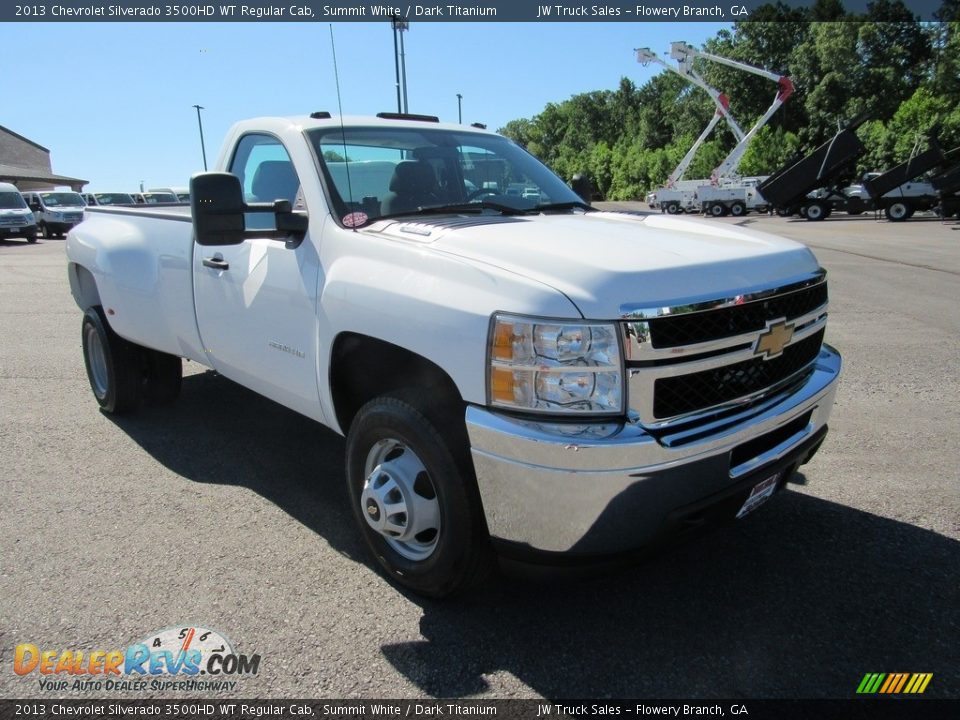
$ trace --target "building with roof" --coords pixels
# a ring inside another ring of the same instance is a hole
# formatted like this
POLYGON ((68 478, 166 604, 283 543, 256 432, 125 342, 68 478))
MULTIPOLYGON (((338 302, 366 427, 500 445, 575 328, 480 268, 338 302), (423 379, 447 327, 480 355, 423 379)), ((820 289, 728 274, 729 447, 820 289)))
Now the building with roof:
POLYGON ((0 125, 0 182, 8 182, 13 184, 20 190, 43 190, 66 186, 77 192, 81 191, 87 180, 64 176, 53 173, 48 149, 0 125))

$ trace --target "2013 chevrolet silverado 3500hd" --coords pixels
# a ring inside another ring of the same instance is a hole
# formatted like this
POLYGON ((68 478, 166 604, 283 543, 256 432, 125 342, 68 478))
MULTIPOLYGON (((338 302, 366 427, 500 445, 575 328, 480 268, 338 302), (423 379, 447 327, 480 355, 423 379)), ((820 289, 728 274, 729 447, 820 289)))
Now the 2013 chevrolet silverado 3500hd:
POLYGON ((190 207, 87 208, 87 217, 67 238, 69 280, 81 311, 83 353, 93 393, 105 412, 131 412, 145 399, 174 399, 180 391, 182 357, 195 361, 346 436, 346 476, 353 513, 376 559, 397 583, 436 597, 472 586, 496 556, 587 559, 631 552, 720 516, 742 516, 772 494, 818 449, 825 435, 842 360, 824 341, 828 302, 826 277, 809 249, 778 237, 689 219, 596 211, 522 148, 495 133, 408 116, 343 117, 317 113, 310 117, 252 119, 231 129, 214 172, 193 177, 190 207))

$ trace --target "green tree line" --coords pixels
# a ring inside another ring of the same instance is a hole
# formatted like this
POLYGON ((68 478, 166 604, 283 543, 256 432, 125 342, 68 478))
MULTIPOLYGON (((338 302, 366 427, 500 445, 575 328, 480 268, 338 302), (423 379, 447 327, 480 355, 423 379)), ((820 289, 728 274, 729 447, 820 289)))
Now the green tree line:
MULTIPOLYGON (((847 14, 840 0, 818 0, 809 8, 791 8, 779 2, 755 10, 751 21, 738 22, 706 41, 703 50, 791 77, 796 91, 758 134, 743 158, 739 170, 742 175, 770 174, 798 153, 806 153, 831 137, 840 126, 865 113, 870 119, 857 130, 868 151, 860 160, 860 171, 885 169, 908 158, 915 148, 925 149, 934 137, 946 151, 960 144, 960 0, 945 0, 934 22, 920 22, 900 0, 874 0, 863 15, 847 14)), ((576 173, 586 173, 607 199, 636 199, 663 183, 711 118, 715 108, 707 94, 665 69, 640 87, 624 76, 617 89, 588 92, 547 106, 534 118, 512 120, 499 131, 523 145, 568 180, 576 173)), ((694 66, 710 85, 729 95, 732 112, 745 131, 766 111, 777 92, 774 84, 764 78, 699 59, 694 66)), ((723 122, 701 147, 684 177, 706 179, 736 143, 723 122)))

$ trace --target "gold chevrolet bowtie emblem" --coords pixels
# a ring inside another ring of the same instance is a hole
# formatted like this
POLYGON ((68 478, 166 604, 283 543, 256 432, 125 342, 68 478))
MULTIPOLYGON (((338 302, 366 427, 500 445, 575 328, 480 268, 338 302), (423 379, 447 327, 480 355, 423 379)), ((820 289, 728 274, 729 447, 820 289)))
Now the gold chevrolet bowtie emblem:
POLYGON ((754 354, 763 355, 765 360, 779 356, 792 338, 794 331, 794 324, 787 324, 785 320, 780 320, 769 324, 764 332, 760 334, 754 347, 754 354))

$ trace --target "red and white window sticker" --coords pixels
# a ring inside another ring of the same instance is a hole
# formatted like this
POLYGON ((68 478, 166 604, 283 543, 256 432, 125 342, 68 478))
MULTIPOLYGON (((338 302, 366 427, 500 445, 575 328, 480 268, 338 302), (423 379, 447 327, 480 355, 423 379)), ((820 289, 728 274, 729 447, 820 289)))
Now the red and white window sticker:
POLYGON ((342 218, 342 223, 345 227, 352 228, 359 227, 367 223, 368 217, 366 213, 357 211, 359 212, 353 212, 346 215, 342 218))

